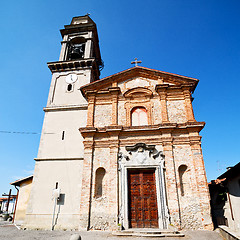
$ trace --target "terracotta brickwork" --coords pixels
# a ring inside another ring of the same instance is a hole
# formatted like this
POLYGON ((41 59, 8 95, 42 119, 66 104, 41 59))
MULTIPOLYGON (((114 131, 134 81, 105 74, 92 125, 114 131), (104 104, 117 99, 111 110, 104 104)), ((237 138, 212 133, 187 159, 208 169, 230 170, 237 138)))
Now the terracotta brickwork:
POLYGON ((81 90, 88 101, 88 123, 86 128, 79 128, 84 140, 84 162, 81 201, 81 227, 91 229, 114 230, 121 221, 122 211, 127 211, 122 209, 121 190, 122 184, 128 184, 119 179, 119 155, 121 149, 141 143, 153 146, 157 149, 162 151, 165 160, 164 177, 165 181, 167 209, 169 216, 168 223, 180 228, 193 229, 209 229, 213 227, 210 217, 209 195, 201 147, 201 138, 199 134, 205 123, 196 121, 194 117, 191 100, 191 95, 199 80, 139 67, 135 67, 123 72, 95 82, 82 87, 81 90), (144 107, 147 113, 148 125, 142 126, 131 126, 131 112, 134 107, 144 107), (102 185, 102 195, 99 199, 94 196, 96 184, 96 171, 100 166, 106 171, 102 185))

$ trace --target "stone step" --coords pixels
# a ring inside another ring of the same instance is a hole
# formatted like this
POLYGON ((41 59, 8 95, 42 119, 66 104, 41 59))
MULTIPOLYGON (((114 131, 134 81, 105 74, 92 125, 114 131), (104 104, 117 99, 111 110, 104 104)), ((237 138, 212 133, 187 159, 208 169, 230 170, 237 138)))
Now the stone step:
POLYGON ((163 233, 173 233, 175 234, 180 232, 176 230, 163 229, 151 230, 146 230, 142 229, 144 230, 123 230, 119 232, 132 233, 144 233, 148 234, 152 233, 150 234, 163 233))
POLYGON ((145 237, 183 237, 186 236, 178 231, 173 231, 165 229, 148 229, 150 230, 142 229, 138 229, 134 230, 130 229, 129 230, 117 231, 112 233, 113 235, 118 236, 128 236, 145 237))

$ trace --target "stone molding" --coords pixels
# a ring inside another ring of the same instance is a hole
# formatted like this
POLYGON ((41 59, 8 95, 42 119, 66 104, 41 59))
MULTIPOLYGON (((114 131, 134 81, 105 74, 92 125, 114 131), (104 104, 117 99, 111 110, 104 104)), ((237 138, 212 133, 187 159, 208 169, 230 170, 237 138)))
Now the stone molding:
POLYGON ((131 99, 138 98, 142 98, 144 97, 148 99, 149 98, 153 95, 153 93, 150 89, 143 87, 137 87, 126 91, 123 95, 124 97, 128 99, 131 98, 131 99))
POLYGON ((100 89, 104 87, 110 86, 113 82, 117 82, 124 81, 131 78, 138 77, 149 78, 147 79, 157 80, 161 79, 161 81, 166 82, 177 85, 189 85, 189 83, 192 87, 192 92, 193 92, 197 85, 199 80, 197 79, 179 75, 165 72, 157 70, 147 68, 139 66, 137 66, 126 70, 107 77, 96 81, 82 87, 81 86, 81 91, 84 92, 87 90, 94 89, 100 89))
POLYGON ((100 74, 97 65, 96 60, 93 58, 87 58, 89 59, 77 60, 66 61, 48 62, 47 64, 52 73, 58 72, 78 70, 87 69, 92 69, 92 67, 94 71, 98 72, 98 77, 100 74))
POLYGON ((84 158, 82 157, 72 157, 68 158, 34 158, 35 161, 62 161, 77 160, 84 160, 84 158))
POLYGON ((120 125, 112 126, 101 127, 97 128, 93 127, 85 127, 79 128, 79 131, 82 132, 104 132, 113 130, 124 131, 138 131, 155 130, 159 129, 171 132, 175 129, 185 129, 189 131, 187 132, 200 132, 203 128, 205 126, 205 122, 190 122, 185 123, 178 123, 180 124, 174 123, 167 123, 154 125, 136 126, 124 126, 120 125))
POLYGON ((75 105, 59 106, 51 106, 43 108, 44 112, 60 111, 64 111, 79 110, 87 110, 88 108, 88 104, 83 104, 79 105, 75 105))
POLYGON ((139 143, 139 139, 134 137, 137 133, 139 137, 140 136, 148 136, 148 138, 143 142, 148 143, 159 144, 165 146, 180 145, 184 144, 191 145, 192 148, 196 149, 201 148, 201 137, 198 133, 203 127, 205 123, 203 122, 194 122, 196 123, 174 124, 164 124, 148 126, 127 127, 119 126, 112 126, 100 128, 91 127, 81 128, 79 130, 84 138, 84 144, 85 148, 89 148, 93 147, 99 148, 103 147, 116 146, 120 146, 139 143), (186 136, 179 136, 174 132, 178 133, 182 133, 186 136), (195 136, 190 136, 192 132, 195 136))
POLYGON ((150 100, 153 94, 152 91, 146 88, 140 87, 135 88, 131 89, 124 93, 124 96, 126 100, 125 104, 126 114, 126 126, 131 126, 131 112, 134 107, 143 107, 147 110, 148 125, 152 125, 153 124, 152 111, 153 104, 150 100))
POLYGON ((126 115, 126 126, 131 126, 131 112, 133 108, 138 107, 144 107, 146 110, 147 111, 148 125, 152 125, 153 124, 152 113, 153 104, 150 102, 150 98, 149 100, 146 100, 138 101, 136 98, 135 101, 128 101, 125 103, 126 115))

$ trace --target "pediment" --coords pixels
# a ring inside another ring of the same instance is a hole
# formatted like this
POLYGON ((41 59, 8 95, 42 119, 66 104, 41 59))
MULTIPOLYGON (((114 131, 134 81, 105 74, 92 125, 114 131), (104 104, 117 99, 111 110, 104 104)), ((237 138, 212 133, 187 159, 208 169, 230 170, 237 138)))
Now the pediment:
POLYGON ((137 66, 115 74, 110 76, 93 82, 83 86, 80 89, 85 96, 87 91, 103 91, 113 87, 119 87, 124 84, 124 89, 123 93, 125 93, 129 90, 137 87, 148 88, 152 88, 159 84, 173 85, 177 86, 190 85, 192 86, 192 92, 197 85, 199 80, 194 78, 187 77, 175 74, 160 71, 142 67, 137 66))

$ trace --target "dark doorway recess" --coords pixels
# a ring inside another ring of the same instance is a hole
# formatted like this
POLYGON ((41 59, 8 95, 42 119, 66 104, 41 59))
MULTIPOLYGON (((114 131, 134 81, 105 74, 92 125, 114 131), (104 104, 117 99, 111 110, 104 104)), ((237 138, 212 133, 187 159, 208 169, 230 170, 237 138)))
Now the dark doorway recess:
POLYGON ((155 173, 155 169, 132 169, 128 171, 128 198, 129 228, 158 228, 158 212, 157 203, 156 186, 155 173))

